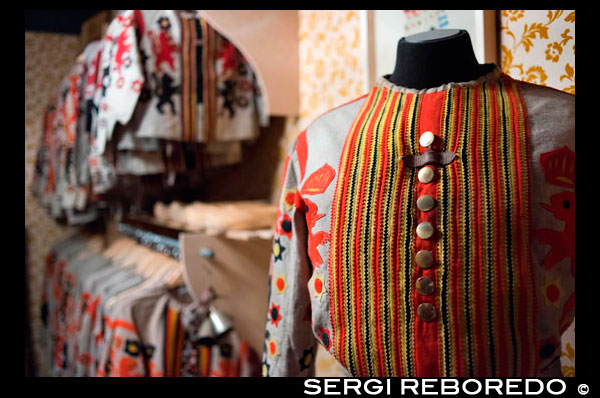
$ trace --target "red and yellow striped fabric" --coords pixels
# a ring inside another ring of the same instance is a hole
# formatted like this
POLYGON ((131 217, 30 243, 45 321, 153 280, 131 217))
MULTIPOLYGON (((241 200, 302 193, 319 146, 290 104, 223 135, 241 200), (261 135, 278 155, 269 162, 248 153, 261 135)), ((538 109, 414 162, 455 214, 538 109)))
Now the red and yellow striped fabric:
POLYGON ((534 376, 537 367, 534 275, 530 255, 531 223, 529 190, 528 133, 524 103, 516 83, 506 75, 502 80, 474 86, 453 85, 443 91, 427 93, 402 92, 379 86, 372 90, 351 127, 342 151, 332 210, 329 279, 332 352, 351 374, 359 376, 534 376), (430 149, 455 152, 457 156, 449 165, 434 168, 436 176, 431 183, 423 184, 417 178, 418 170, 404 166, 400 156, 421 153, 430 149), (416 279, 424 276, 433 279, 435 289, 432 295, 420 295, 415 288, 416 279), (435 265, 425 270, 415 264, 415 252, 430 249, 435 265), (420 239, 415 232, 416 225, 427 220, 437 229, 432 239, 420 239), (423 303, 431 303, 436 309, 435 320, 427 322, 419 318, 416 308, 423 303), (431 195, 437 204, 432 211, 419 211, 414 202, 423 194, 431 195), (425 131, 433 131, 435 138, 432 148, 421 148, 418 137, 425 131))
POLYGON ((172 308, 167 308, 166 312, 164 356, 164 377, 176 377, 180 376, 182 360, 183 339, 185 331, 184 330, 181 321, 181 314, 176 310, 172 308))

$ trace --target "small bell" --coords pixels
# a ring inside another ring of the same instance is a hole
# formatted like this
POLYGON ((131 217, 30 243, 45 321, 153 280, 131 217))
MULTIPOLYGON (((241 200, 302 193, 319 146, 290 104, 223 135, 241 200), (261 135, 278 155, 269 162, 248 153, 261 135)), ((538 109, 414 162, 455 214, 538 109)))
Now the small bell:
POLYGON ((209 316, 211 320, 214 331, 217 336, 224 334, 232 329, 232 320, 227 316, 213 306, 211 304, 210 308, 210 312, 209 316))

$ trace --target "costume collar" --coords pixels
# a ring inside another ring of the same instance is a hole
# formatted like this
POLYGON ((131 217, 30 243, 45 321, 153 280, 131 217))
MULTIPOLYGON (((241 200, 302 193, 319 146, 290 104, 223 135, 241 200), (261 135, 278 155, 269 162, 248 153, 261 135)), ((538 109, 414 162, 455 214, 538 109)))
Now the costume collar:
POLYGON ((415 89, 396 85, 389 80, 390 75, 385 75, 378 78, 375 84, 377 86, 386 87, 393 92, 399 92, 421 94, 445 91, 453 87, 462 86, 474 86, 479 85, 485 82, 501 81, 502 75, 499 66, 496 65, 493 70, 482 76, 477 79, 465 82, 452 82, 437 87, 422 89, 415 89))

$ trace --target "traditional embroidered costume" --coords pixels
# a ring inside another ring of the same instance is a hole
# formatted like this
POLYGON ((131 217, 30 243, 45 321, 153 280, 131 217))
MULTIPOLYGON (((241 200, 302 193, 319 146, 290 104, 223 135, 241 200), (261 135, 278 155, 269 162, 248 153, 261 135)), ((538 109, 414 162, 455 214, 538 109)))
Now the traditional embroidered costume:
POLYGON ((313 372, 317 341, 342 364, 347 373, 356 376, 560 376, 560 335, 574 319, 574 96, 551 89, 514 80, 497 69, 477 80, 418 91, 394 85, 383 76, 368 94, 321 116, 299 135, 285 164, 281 204, 273 250, 263 369, 264 376, 309 375, 313 372))

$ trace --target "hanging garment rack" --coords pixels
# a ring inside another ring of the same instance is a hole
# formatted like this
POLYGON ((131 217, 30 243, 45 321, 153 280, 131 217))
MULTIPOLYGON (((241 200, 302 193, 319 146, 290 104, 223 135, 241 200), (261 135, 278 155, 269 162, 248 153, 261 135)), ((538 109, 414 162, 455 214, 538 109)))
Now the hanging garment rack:
POLYGON ((180 231, 170 228, 158 225, 139 219, 127 217, 117 224, 117 231, 134 239, 142 245, 164 254, 179 261, 180 256, 179 241, 178 236, 180 231))

